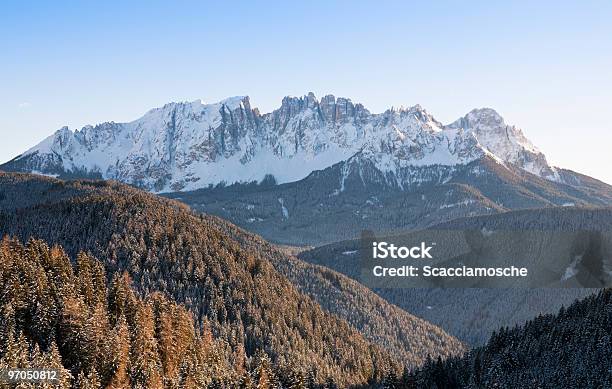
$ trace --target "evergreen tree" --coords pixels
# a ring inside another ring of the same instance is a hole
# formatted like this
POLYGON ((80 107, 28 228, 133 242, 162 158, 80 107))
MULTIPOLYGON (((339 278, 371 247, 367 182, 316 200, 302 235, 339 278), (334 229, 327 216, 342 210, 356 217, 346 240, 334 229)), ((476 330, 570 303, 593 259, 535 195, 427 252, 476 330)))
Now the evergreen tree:
POLYGON ((127 388, 131 386, 129 374, 130 358, 130 343, 128 326, 124 316, 120 316, 117 321, 109 342, 107 344, 106 355, 111 357, 109 358, 109 364, 105 367, 106 381, 109 387, 114 389, 127 388))
POLYGON ((95 369, 92 369, 89 373, 85 374, 82 370, 79 374, 75 382, 74 387, 76 389, 97 389, 101 388, 100 378, 97 373, 95 369))
POLYGON ((155 332, 152 308, 145 303, 141 302, 136 304, 136 311, 134 316, 132 341, 130 355, 131 355, 130 374, 133 387, 154 389, 162 387, 159 356, 155 336, 155 332))

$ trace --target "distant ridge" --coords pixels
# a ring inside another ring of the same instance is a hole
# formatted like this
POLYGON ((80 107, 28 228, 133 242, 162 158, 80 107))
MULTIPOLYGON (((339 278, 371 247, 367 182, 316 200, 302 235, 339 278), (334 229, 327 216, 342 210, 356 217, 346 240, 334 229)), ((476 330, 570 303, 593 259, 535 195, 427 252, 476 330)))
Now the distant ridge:
POLYGON ((9 171, 33 172, 65 178, 78 177, 93 177, 119 180, 151 191, 160 192, 191 190, 219 184, 258 182, 271 175, 279 183, 295 182, 306 177, 311 173, 350 160, 367 161, 383 175, 389 183, 405 188, 415 184, 410 172, 422 167, 439 165, 449 167, 460 166, 488 156, 502 164, 508 163, 541 177, 558 182, 566 182, 565 178, 525 136, 520 128, 507 124, 497 112, 489 108, 475 109, 449 125, 443 125, 419 105, 398 109, 392 108, 380 114, 372 114, 362 105, 345 98, 328 95, 318 99, 311 93, 301 97, 284 97, 279 108, 270 113, 262 114, 252 106, 248 96, 232 97, 213 104, 205 104, 200 101, 172 103, 150 110, 140 118, 128 123, 107 122, 73 131, 64 127, 0 168, 9 171))

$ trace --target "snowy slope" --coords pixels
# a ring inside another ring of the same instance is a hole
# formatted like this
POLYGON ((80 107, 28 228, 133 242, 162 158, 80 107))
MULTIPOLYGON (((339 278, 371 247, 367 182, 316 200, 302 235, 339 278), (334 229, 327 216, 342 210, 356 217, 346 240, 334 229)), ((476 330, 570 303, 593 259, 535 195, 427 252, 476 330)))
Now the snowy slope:
POLYGON ((261 181, 266 175, 273 175, 279 183, 297 181, 311 173, 358 156, 360 161, 369 161, 383 173, 399 177, 402 169, 435 165, 452 166, 465 164, 488 155, 501 163, 512 163, 532 173, 551 180, 560 180, 556 170, 548 165, 546 159, 516 127, 507 125, 493 109, 474 110, 446 127, 417 105, 406 109, 391 109, 379 114, 372 114, 360 104, 355 104, 349 99, 328 95, 319 100, 311 93, 303 97, 285 97, 279 109, 265 115, 252 108, 248 97, 234 97, 212 104, 205 104, 200 101, 169 104, 149 111, 143 117, 128 123, 109 122, 72 131, 65 127, 5 165, 4 169, 60 175, 86 173, 130 183, 156 192, 190 190, 220 183, 261 181))
POLYGON ((502 117, 495 111, 489 108, 475 109, 451 124, 447 128, 454 129, 463 129, 472 133, 483 147, 502 160, 519 166, 530 173, 555 181, 561 181, 557 170, 549 166, 544 155, 526 138, 521 129, 514 126, 507 125, 502 117))

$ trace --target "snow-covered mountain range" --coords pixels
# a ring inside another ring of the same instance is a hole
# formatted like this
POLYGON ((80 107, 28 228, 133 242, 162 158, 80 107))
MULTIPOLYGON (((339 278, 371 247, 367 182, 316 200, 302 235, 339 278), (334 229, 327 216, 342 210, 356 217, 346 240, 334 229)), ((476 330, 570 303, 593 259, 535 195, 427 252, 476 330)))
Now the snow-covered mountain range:
POLYGON ((149 111, 143 117, 128 123, 107 122, 73 131, 65 127, 1 167, 6 170, 34 172, 60 176, 92 176, 123 181, 156 192, 194 190, 223 182, 227 183, 261 181, 267 175, 273 175, 278 183, 293 182, 304 178, 314 171, 321 170, 340 162, 351 160, 366 161, 377 168, 386 178, 402 187, 407 176, 404 170, 437 165, 445 167, 464 165, 488 155, 500 164, 509 164, 549 180, 560 182, 564 179, 517 127, 508 125, 498 113, 488 108, 476 109, 451 124, 444 125, 418 105, 409 108, 391 109, 379 114, 370 113, 363 105, 329 95, 319 99, 310 93, 302 97, 285 97, 277 110, 264 114, 251 106, 249 97, 234 97, 212 104, 205 104, 200 101, 169 104, 149 111))

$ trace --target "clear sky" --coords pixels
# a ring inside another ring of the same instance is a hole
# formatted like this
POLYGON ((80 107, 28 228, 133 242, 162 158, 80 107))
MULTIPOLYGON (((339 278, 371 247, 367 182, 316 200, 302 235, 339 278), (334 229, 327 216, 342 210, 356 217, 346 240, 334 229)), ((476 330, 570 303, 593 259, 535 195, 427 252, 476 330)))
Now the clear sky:
POLYGON ((93 2, 41 2, 3 1, 0 18, 0 161, 7 161, 64 125, 75 128, 104 121, 128 121, 170 101, 202 100, 212 102, 234 95, 250 95, 252 104, 265 113, 277 107, 284 95, 302 95, 312 90, 318 96, 330 93, 360 102, 375 113, 392 106, 420 104, 445 124, 476 107, 493 107, 511 124, 517 124, 555 165, 570 168, 612 183, 612 125, 609 118, 612 100, 612 1, 508 1, 505 5, 495 1, 401 1, 282 1, 274 2, 220 1, 216 3, 199 1, 93 2))

